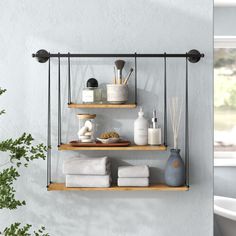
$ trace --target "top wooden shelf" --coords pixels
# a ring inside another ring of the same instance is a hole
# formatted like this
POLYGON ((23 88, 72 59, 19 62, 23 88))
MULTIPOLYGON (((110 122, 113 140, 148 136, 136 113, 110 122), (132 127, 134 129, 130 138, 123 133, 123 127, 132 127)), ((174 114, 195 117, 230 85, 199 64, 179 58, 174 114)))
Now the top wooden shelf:
POLYGON ((116 109, 132 109, 137 107, 137 105, 135 104, 82 104, 72 103, 67 105, 69 106, 67 107, 72 108, 95 108, 116 109))

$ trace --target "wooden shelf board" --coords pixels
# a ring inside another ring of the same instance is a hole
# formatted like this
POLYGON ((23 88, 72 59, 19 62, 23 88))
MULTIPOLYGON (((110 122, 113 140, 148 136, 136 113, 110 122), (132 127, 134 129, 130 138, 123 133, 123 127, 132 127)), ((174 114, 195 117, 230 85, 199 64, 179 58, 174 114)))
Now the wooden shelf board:
POLYGON ((91 188, 85 187, 71 187, 67 188, 64 183, 51 183, 48 187, 48 191, 148 191, 152 190, 157 191, 188 191, 189 189, 189 187, 188 186, 178 187, 170 187, 166 185, 162 184, 153 184, 147 187, 122 187, 114 186, 107 188, 101 188, 95 187, 91 188))
POLYGON ((118 109, 122 109, 124 108, 129 109, 136 108, 137 105, 135 104, 80 104, 72 103, 67 105, 69 106, 67 107, 72 108, 103 108, 118 109))
POLYGON ((102 150, 118 151, 122 151, 120 150, 127 151, 166 151, 167 149, 164 145, 158 146, 142 146, 132 145, 125 147, 74 147, 69 144, 62 144, 57 148, 60 150, 70 150, 74 151, 91 150, 95 150, 100 151, 98 150, 104 151, 102 150))

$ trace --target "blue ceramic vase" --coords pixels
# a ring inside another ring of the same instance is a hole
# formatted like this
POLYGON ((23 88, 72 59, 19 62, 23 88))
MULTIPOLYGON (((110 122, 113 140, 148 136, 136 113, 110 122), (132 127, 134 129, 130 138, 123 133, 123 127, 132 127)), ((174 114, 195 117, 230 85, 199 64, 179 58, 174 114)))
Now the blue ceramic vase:
POLYGON ((179 187, 179 186, 183 186, 185 183, 185 168, 184 163, 180 155, 180 149, 171 149, 170 151, 171 153, 166 165, 165 172, 165 181, 168 186, 179 187))

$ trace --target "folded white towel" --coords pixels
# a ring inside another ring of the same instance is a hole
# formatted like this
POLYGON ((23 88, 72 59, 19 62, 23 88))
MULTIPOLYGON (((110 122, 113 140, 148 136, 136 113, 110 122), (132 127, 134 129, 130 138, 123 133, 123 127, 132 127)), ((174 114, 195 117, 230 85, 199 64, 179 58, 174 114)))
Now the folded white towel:
POLYGON ((102 175, 98 176, 86 175, 66 175, 66 187, 110 187, 111 182, 111 178, 110 175, 102 175))
POLYGON ((149 178, 118 178, 118 186, 149 186, 149 178))
POLYGON ((118 167, 118 177, 136 177, 141 178, 139 177, 145 178, 149 177, 149 167, 146 165, 142 165, 144 166, 122 166, 118 167))
POLYGON ((110 173, 110 167, 108 157, 88 158, 90 157, 75 157, 64 161, 63 166, 63 173, 66 174, 71 174, 92 175, 106 175, 110 173))

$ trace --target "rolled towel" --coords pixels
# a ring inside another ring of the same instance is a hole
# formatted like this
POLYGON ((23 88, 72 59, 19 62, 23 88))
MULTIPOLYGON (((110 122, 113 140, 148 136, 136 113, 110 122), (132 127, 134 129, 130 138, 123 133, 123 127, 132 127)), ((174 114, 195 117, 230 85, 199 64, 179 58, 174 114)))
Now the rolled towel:
POLYGON ((66 187, 110 187, 111 183, 111 179, 110 175, 97 176, 87 175, 66 175, 66 187))
POLYGON ((149 186, 149 178, 118 178, 118 186, 137 186, 139 187, 144 186, 149 186))
POLYGON ((110 164, 108 158, 109 157, 88 158, 90 157, 75 157, 64 161, 63 166, 63 173, 67 175, 67 174, 71 174, 78 175, 76 174, 83 175, 106 175, 110 173, 110 164))
POLYGON ((118 177, 123 177, 121 178, 126 177, 124 178, 129 177, 127 178, 131 177, 133 177, 137 178, 135 177, 141 178, 139 177, 145 178, 149 177, 149 167, 146 165, 142 165, 144 166, 120 166, 118 169, 118 177))

